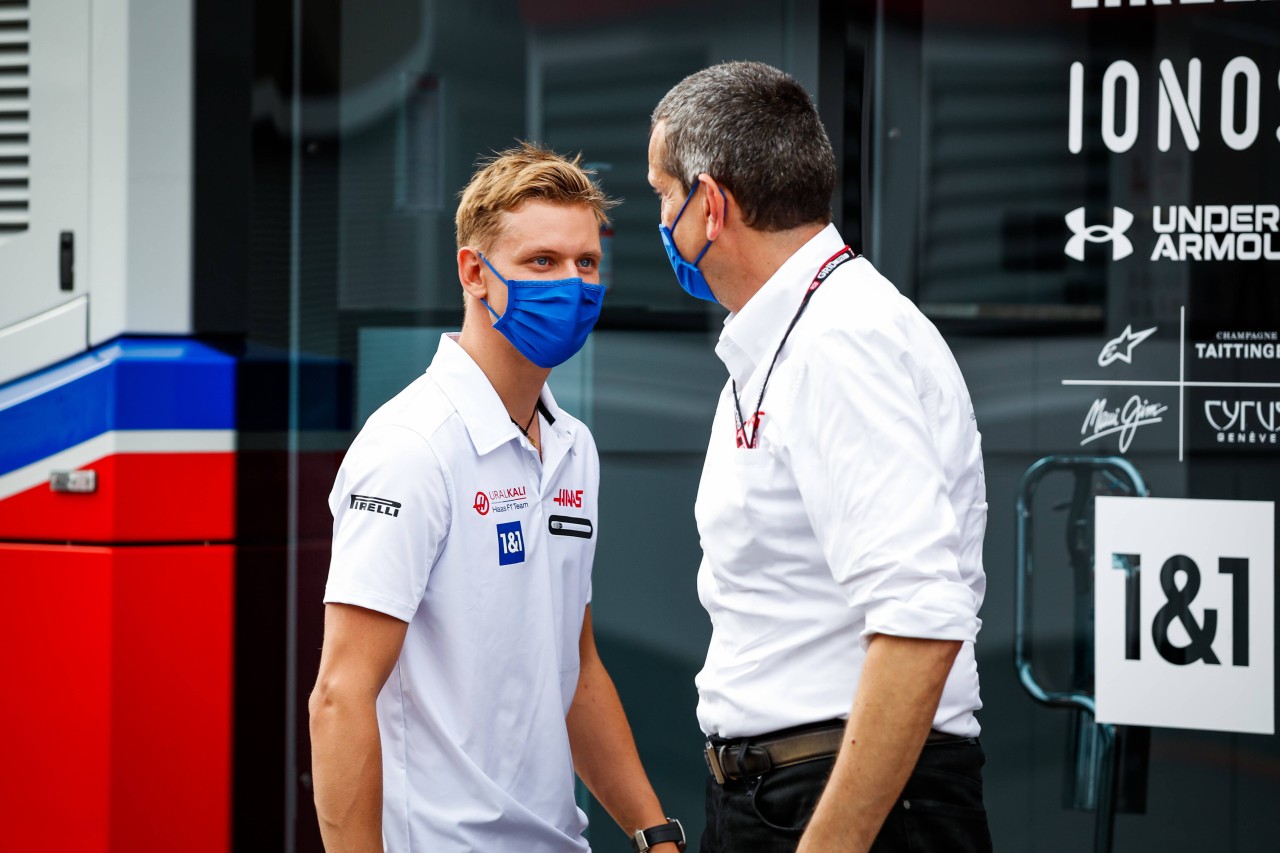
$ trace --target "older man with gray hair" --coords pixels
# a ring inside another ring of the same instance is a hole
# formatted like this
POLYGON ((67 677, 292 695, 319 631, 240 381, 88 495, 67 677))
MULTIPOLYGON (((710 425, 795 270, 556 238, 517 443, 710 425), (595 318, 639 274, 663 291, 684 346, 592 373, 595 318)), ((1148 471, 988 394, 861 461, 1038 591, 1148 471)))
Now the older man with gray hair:
POLYGON ((710 67, 683 80, 662 99, 652 116, 648 179, 661 199, 660 232, 678 281, 689 295, 718 302, 730 311, 716 349, 730 376, 717 405, 695 510, 703 551, 697 590, 714 626, 711 645, 697 682, 709 770, 704 853, 792 851, 984 851, 992 849, 982 797, 978 678, 974 650, 985 583, 982 561, 986 506, 980 438, 969 394, 952 354, 933 325, 841 237, 829 220, 836 175, 832 148, 810 97, 794 79, 761 63, 735 62, 710 67))

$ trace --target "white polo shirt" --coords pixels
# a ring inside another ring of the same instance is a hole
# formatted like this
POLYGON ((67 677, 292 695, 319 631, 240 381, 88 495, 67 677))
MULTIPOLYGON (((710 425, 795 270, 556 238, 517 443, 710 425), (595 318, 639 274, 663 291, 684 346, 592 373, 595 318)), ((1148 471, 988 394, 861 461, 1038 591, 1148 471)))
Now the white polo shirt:
MULTIPOLYGON (((766 387, 757 448, 737 448, 733 395, 727 383, 718 403, 695 510, 704 555, 697 583, 714 628, 705 666, 697 677, 699 720, 705 733, 741 738, 833 718, 848 718, 870 634, 964 641, 943 693, 933 727, 957 735, 976 736, 980 728, 972 712, 981 707, 973 643, 981 623, 977 615, 985 590, 982 551, 987 506, 979 435, 967 388, 947 346, 932 324, 862 257, 843 264, 822 283, 786 342, 766 387)), ((744 417, 750 419, 771 360, 814 275, 845 243, 830 225, 792 256, 725 326, 716 349, 737 384, 744 417)))
POLYGON ((383 831, 386 850, 407 853, 494 852, 553 853, 590 850, 582 834, 588 822, 574 800, 574 774, 565 721, 578 680, 580 631, 589 599, 597 520, 599 469, 596 448, 587 427, 558 408, 545 386, 540 397, 554 420, 541 419, 542 458, 517 430, 483 372, 450 336, 444 336, 427 372, 371 416, 346 455, 329 499, 334 518, 333 554, 324 602, 360 605, 409 623, 402 653, 377 701, 383 763, 383 831))

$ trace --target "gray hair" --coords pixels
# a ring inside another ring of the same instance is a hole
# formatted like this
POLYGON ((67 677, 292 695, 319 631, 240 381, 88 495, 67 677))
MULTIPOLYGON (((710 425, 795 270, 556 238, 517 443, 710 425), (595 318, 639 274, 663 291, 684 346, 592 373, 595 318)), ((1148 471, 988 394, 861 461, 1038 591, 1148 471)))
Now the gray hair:
POLYGON ((651 130, 662 122, 665 130, 665 148, 659 165, 679 181, 687 194, 703 172, 730 189, 739 203, 746 225, 761 231, 781 231, 816 222, 830 222, 830 203, 837 177, 832 147, 811 98, 799 83, 780 70, 759 62, 727 62, 696 72, 673 87, 658 104, 651 118, 651 130))

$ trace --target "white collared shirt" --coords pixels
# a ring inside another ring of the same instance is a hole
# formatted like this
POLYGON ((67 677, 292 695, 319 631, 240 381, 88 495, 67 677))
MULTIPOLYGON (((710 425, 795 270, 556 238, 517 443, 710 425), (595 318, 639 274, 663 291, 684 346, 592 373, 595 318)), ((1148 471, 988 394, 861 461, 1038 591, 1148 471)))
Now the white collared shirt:
MULTIPOLYGON (((704 555, 698 578, 699 595, 714 628, 705 666, 697 677, 699 719, 704 733, 741 738, 834 718, 847 718, 871 634, 964 641, 935 715, 934 728, 965 737, 979 734, 974 711, 981 706, 973 644, 981 623, 977 615, 986 588, 981 553, 987 512, 980 441, 970 397, 952 354, 933 325, 862 257, 843 264, 823 282, 783 347, 763 398, 757 448, 738 448, 732 389, 727 383, 718 403, 695 510, 704 555)), ((727 319, 716 350, 736 384, 745 419, 751 420, 770 362, 816 271, 845 245, 830 225, 794 254, 740 310, 727 319)))
POLYGON ((585 814, 574 803, 574 774, 565 721, 578 681, 580 628, 590 598, 600 464, 588 428, 558 408, 545 386, 540 397, 555 422, 540 421, 544 459, 520 434, 483 372, 451 337, 444 335, 429 370, 371 416, 344 459, 329 500, 334 517, 333 554, 324 602, 352 604, 385 613, 409 623, 401 655, 376 701, 383 756, 383 833, 387 851, 587 851, 585 814))

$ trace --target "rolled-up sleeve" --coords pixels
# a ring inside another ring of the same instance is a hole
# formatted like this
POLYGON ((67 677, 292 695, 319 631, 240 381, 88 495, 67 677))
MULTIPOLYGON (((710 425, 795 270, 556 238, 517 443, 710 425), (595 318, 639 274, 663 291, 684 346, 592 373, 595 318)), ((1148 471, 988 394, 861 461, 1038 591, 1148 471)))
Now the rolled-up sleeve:
POLYGON ((977 636, 979 598, 960 576, 959 553, 961 538, 935 436, 933 410, 939 391, 936 378, 914 361, 905 337, 892 328, 828 329, 808 345, 795 385, 797 391, 786 453, 808 517, 834 577, 844 591, 848 604, 865 612, 864 644, 876 633, 919 638, 971 641, 977 636))

